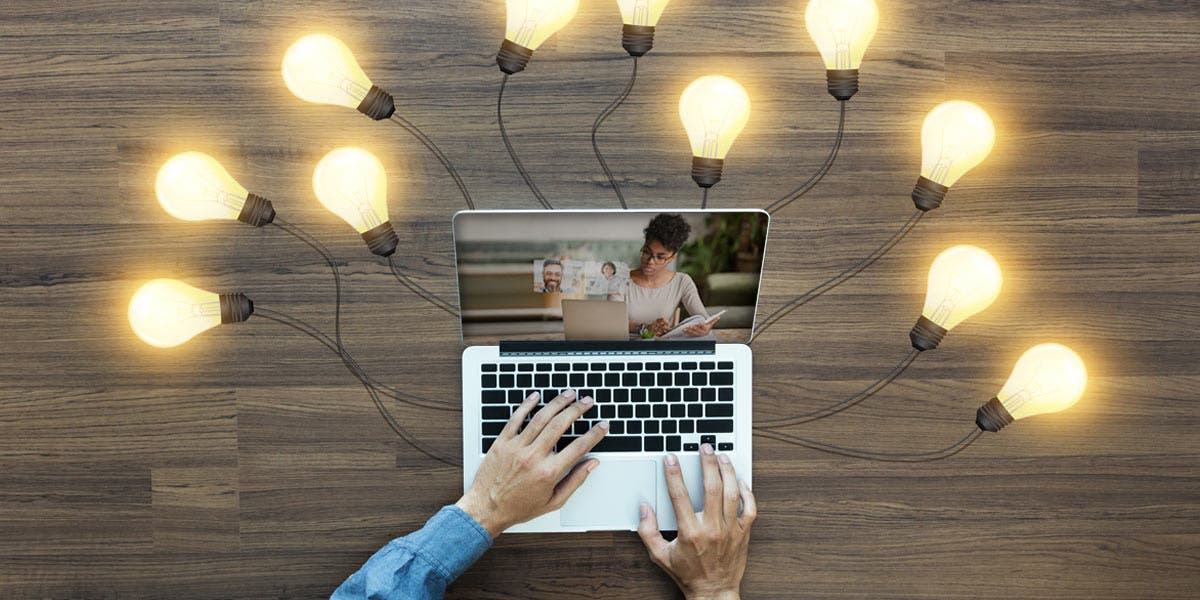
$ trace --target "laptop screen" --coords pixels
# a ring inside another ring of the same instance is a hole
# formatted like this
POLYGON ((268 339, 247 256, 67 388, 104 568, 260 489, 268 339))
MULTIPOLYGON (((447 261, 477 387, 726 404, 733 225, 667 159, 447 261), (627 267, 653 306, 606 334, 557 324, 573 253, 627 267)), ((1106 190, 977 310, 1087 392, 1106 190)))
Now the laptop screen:
POLYGON ((624 210, 468 211, 456 213, 453 224, 463 342, 468 345, 495 345, 502 341, 554 341, 594 339, 622 339, 655 342, 713 340, 719 343, 747 343, 754 323, 769 220, 764 210, 624 210))

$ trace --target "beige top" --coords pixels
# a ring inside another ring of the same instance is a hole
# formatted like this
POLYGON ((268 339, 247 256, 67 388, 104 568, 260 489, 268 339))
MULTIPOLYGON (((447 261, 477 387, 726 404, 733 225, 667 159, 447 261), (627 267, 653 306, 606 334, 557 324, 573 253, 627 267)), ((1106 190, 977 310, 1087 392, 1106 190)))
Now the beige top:
POLYGON ((658 288, 648 288, 639 286, 631 280, 628 283, 626 297, 628 317, 630 321, 641 323, 650 323, 659 318, 665 319, 669 322, 673 319, 676 308, 682 303, 690 315, 709 316, 700 299, 696 285, 688 274, 677 272, 667 284, 658 288))

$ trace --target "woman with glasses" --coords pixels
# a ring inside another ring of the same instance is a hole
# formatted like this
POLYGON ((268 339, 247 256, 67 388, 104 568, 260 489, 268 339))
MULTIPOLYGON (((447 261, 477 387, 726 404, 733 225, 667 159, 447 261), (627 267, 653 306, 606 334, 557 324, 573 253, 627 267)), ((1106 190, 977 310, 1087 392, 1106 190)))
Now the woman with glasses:
MULTIPOLYGON (((641 250, 639 268, 630 271, 626 298, 630 333, 653 332, 655 336, 665 334, 676 326, 676 310, 682 304, 691 315, 709 316, 700 298, 697 287, 689 275, 671 270, 670 265, 675 261, 677 252, 688 239, 691 227, 679 214, 659 214, 653 218, 644 230, 644 244, 641 250)), ((714 322, 689 326, 683 331, 689 336, 705 336, 711 331, 714 322)))

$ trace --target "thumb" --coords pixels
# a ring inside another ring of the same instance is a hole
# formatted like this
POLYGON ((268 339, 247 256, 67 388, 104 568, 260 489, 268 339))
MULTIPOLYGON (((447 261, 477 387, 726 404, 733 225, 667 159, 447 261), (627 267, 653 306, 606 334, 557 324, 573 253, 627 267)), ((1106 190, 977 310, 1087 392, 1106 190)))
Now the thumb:
POLYGON ((571 470, 556 486, 549 503, 554 511, 561 508, 575 491, 584 483, 592 470, 599 465, 599 460, 593 458, 577 464, 571 470))
POLYGON ((652 559, 660 563, 665 562, 668 544, 659 531, 656 514, 652 506, 643 502, 640 506, 640 513, 641 517, 638 528, 638 534, 646 547, 652 559))

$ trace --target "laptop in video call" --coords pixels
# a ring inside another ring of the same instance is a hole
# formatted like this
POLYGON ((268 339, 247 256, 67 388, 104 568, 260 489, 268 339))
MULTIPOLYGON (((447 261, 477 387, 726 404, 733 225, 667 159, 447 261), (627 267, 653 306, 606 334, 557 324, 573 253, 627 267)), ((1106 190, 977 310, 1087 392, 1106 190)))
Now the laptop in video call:
POLYGON ((668 451, 678 455, 695 509, 700 511, 703 487, 697 448, 705 442, 730 457, 741 478, 752 484, 751 409, 752 356, 748 344, 755 320, 770 215, 761 210, 712 209, 708 210, 598 210, 464 211, 454 215, 453 227, 462 334, 464 490, 469 486, 485 454, 514 409, 534 390, 548 403, 564 388, 595 399, 595 406, 564 435, 560 449, 600 420, 610 421, 610 431, 591 453, 602 461, 562 509, 515 527, 509 532, 554 532, 637 529, 640 501, 655 506, 662 530, 677 528, 662 473, 662 459, 668 451))

